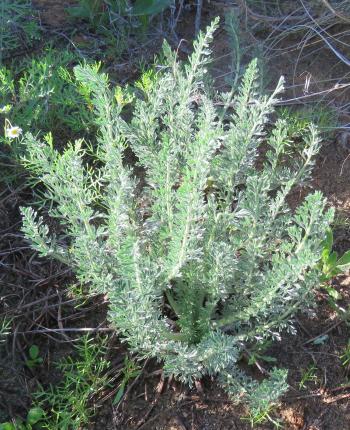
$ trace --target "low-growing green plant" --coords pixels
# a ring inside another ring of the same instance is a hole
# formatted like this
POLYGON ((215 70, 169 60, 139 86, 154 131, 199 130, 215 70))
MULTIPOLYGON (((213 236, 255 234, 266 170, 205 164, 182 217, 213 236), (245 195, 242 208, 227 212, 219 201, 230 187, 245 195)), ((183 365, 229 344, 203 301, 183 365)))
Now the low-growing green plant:
MULTIPOLYGON (((89 97, 89 91, 82 85, 76 83, 72 70, 72 66, 78 63, 76 56, 69 52, 49 48, 39 57, 20 62, 17 66, 0 67, 0 127, 4 130, 4 134, 0 133, 0 148, 1 160, 0 179, 7 183, 14 181, 16 176, 24 172, 18 166, 19 157, 25 154, 26 150, 24 146, 18 145, 18 138, 22 132, 30 131, 36 134, 49 132, 63 140, 79 135, 86 137, 94 130, 92 106, 89 97)), ((98 67, 98 63, 94 67, 98 67)))
POLYGON ((250 424, 252 429, 253 428, 257 425, 265 423, 268 421, 272 424, 273 424, 274 428, 277 429, 282 428, 282 425, 279 419, 272 417, 272 415, 274 412, 275 406, 272 404, 270 404, 264 409, 259 408, 259 411, 255 412, 254 411, 250 411, 246 416, 242 417, 242 421, 248 421, 250 424))
POLYGON ((312 364, 305 370, 302 373, 301 379, 299 383, 299 389, 303 389, 307 388, 306 383, 311 382, 317 382, 318 379, 317 374, 317 367, 313 364, 312 364))
POLYGON ((266 349, 270 347, 272 343, 271 339, 266 341, 266 342, 256 345, 252 351, 249 351, 249 358, 248 363, 249 365, 253 365, 259 361, 263 361, 267 363, 276 363, 277 359, 273 357, 268 355, 265 353, 266 349))
POLYGON ((68 136, 67 128, 72 133, 82 132, 90 127, 92 118, 88 106, 88 94, 81 85, 77 85, 71 72, 72 66, 78 63, 76 56, 68 51, 60 51, 48 48, 41 57, 23 61, 18 67, 0 67, 0 107, 4 116, 10 120, 12 124, 20 125, 23 131, 54 131, 59 130, 68 136))
POLYGON ((34 430, 42 427, 41 426, 42 422, 45 417, 45 413, 43 409, 38 407, 32 407, 28 412, 27 416, 25 421, 19 418, 15 419, 14 422, 8 422, 0 423, 0 430, 34 430))
POLYGON ((243 372, 239 365, 245 346, 279 338, 282 330, 294 332, 293 315, 314 305, 314 291, 320 284, 322 274, 319 264, 323 241, 334 215, 320 192, 313 192, 292 214, 286 199, 290 191, 309 177, 320 143, 316 128, 310 125, 303 147, 289 156, 288 129, 284 121, 278 121, 270 135, 265 137, 265 125, 283 88, 282 78, 271 96, 260 95, 257 89, 258 72, 256 60, 249 65, 237 94, 214 94, 207 75, 210 52, 209 45, 217 25, 215 21, 195 42, 194 51, 186 64, 179 63, 168 44, 164 44, 165 63, 159 70, 156 83, 135 101, 131 119, 127 121, 122 113, 124 105, 117 100, 106 75, 89 66, 75 67, 76 79, 89 88, 99 130, 94 151, 99 163, 92 168, 82 139, 70 144, 61 153, 29 133, 22 139, 27 151, 26 164, 46 187, 46 197, 51 203, 46 212, 60 221, 63 232, 54 234, 31 207, 22 208, 24 234, 41 256, 55 258, 73 267, 80 281, 90 286, 92 291, 109 295, 109 322, 139 357, 155 357, 163 362, 165 374, 172 374, 181 381, 190 384, 206 375, 215 375, 233 399, 247 400, 254 416, 267 410, 287 388, 287 370, 271 369, 270 377, 259 383, 243 372), (132 150, 138 161, 140 178, 127 162, 125 149, 132 150), (269 148, 263 160, 259 159, 262 140, 269 148))
POLYGON ((62 372, 62 380, 58 385, 46 387, 40 386, 38 391, 33 394, 34 399, 39 407, 48 410, 41 428, 49 430, 77 430, 88 423, 89 419, 94 413, 93 406, 88 403, 94 395, 107 384, 107 379, 105 373, 109 363, 105 360, 106 347, 105 349, 106 339, 101 339, 97 340, 84 335, 76 345, 77 357, 68 357, 60 361, 57 365, 58 369, 62 372))
POLYGON ((339 307, 335 302, 342 298, 340 292, 327 282, 337 275, 346 272, 350 267, 350 251, 345 252, 339 259, 337 251, 333 251, 333 233, 331 229, 329 229, 326 235, 326 239, 322 243, 323 248, 319 265, 322 271, 321 281, 323 282, 323 289, 328 293, 329 299, 329 303, 337 312, 340 315, 344 310, 339 307))
POLYGON ((333 242, 334 242, 332 230, 329 229, 327 232, 326 239, 322 242, 323 248, 321 256, 321 260, 320 264, 322 271, 323 275, 321 279, 323 281, 327 281, 331 279, 338 274, 342 273, 350 268, 350 250, 346 252, 339 258, 337 252, 333 250, 333 242))
POLYGON ((36 345, 32 345, 29 349, 28 354, 29 356, 25 363, 29 368, 33 368, 43 363, 43 359, 40 355, 40 351, 38 346, 36 345))

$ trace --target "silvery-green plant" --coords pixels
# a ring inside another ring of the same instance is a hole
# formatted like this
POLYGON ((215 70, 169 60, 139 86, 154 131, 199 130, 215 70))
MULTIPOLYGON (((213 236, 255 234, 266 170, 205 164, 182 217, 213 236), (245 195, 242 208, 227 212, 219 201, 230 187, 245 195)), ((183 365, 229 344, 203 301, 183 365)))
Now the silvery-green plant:
POLYGON ((216 20, 194 44, 194 51, 186 64, 181 64, 165 42, 164 49, 166 63, 154 81, 134 104, 131 121, 127 121, 122 113, 124 105, 123 97, 114 97, 106 75, 89 66, 75 67, 76 78, 90 89, 99 130, 95 146, 94 169, 82 141, 73 142, 61 153, 55 150, 50 139, 44 143, 28 133, 23 140, 27 150, 25 163, 39 178, 46 189, 46 198, 52 202, 47 214, 59 220, 61 233, 55 235, 31 207, 23 208, 23 231, 35 250, 45 257, 55 258, 73 267, 79 280, 97 293, 106 293, 109 298, 109 320, 132 350, 142 357, 156 357, 164 362, 164 371, 189 384, 205 375, 214 375, 233 397, 246 397, 256 414, 286 391, 286 371, 273 369, 270 377, 260 385, 242 372, 238 364, 247 345, 279 337, 283 328, 293 332, 293 315, 301 309, 306 309, 313 305, 313 291, 320 281, 319 261, 323 240, 333 216, 333 210, 325 210, 325 200, 320 192, 313 192, 293 213, 285 200, 293 187, 307 180, 320 144, 316 129, 311 127, 300 153, 291 152, 287 124, 279 120, 268 136, 265 127, 283 85, 282 78, 271 95, 260 95, 257 89, 257 65, 254 60, 247 69, 238 94, 214 94, 207 78, 207 67, 210 57, 209 45, 217 25, 216 20), (137 158, 138 175, 125 156, 126 149, 131 149, 137 158), (260 150, 262 142, 267 151, 260 150))

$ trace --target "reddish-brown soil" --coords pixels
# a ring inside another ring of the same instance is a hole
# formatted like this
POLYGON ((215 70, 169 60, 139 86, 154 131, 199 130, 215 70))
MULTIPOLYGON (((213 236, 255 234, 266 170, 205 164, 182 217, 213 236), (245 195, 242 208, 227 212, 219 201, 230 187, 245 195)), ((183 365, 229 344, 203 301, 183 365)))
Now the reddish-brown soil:
MULTIPOLYGON (((297 335, 285 335, 267 353, 277 359, 278 366, 289 369, 290 389, 277 408, 271 412, 272 419, 281 419, 281 428, 287 430, 350 430, 350 390, 349 369, 342 365, 339 357, 350 339, 349 322, 341 320, 329 304, 326 293, 318 292, 318 307, 314 316, 300 315, 297 320, 297 335), (316 381, 305 382, 305 387, 300 387, 301 378, 310 365, 316 366, 316 381), (324 333, 328 336, 323 344, 314 344, 313 339, 324 333)), ((162 380, 161 367, 151 362, 145 366, 141 375, 133 385, 124 402, 118 407, 112 405, 113 390, 106 390, 104 402, 96 401, 98 408, 89 430, 249 430, 250 424, 241 418, 247 413, 242 406, 234 406, 212 380, 204 380, 195 388, 189 389, 171 380, 162 380)), ((33 259, 28 248, 11 255, 11 248, 17 247, 18 227, 11 228, 18 218, 18 204, 29 197, 18 191, 4 188, 0 205, 1 256, 3 264, 0 285, 6 292, 6 303, 13 303, 18 309, 13 326, 17 332, 35 330, 42 327, 96 327, 105 323, 105 306, 103 298, 93 300, 78 309, 74 309, 74 302, 63 286, 71 279, 65 268, 33 259)), ((30 402, 30 393, 38 381, 55 383, 59 378, 51 363, 72 351, 72 334, 39 336, 32 334, 23 335, 16 333, 7 352, 12 362, 2 366, 3 372, 1 378, 5 381, 0 390, 0 407, 14 415, 23 415, 30 402), (24 369, 22 365, 28 345, 39 344, 46 365, 39 371, 24 369)), ((322 190, 337 211, 338 219, 335 234, 335 247, 341 252, 350 248, 350 145, 344 144, 347 138, 344 134, 328 135, 317 160, 311 187, 322 190)), ((289 85, 305 83, 305 72, 310 72, 315 86, 320 90, 326 88, 318 82, 324 78, 341 74, 342 68, 326 50, 326 58, 317 57, 312 63, 308 60, 302 61, 295 68, 295 53, 288 53, 269 63, 272 78, 284 73, 289 85)), ((42 22, 48 29, 63 32, 68 18, 64 8, 74 1, 34 0, 34 5, 39 9, 42 22)), ((229 71, 229 46, 225 33, 221 31, 214 42, 214 54, 217 59, 213 69, 218 88, 225 85, 224 77, 229 71)), ((350 309, 350 276, 340 276, 331 283, 343 295, 339 305, 342 309, 350 309)), ((180 24, 179 35, 189 40, 193 30, 193 16, 190 12, 180 24)), ((111 64, 111 68, 132 79, 136 68, 126 61, 122 64, 111 64)), ((212 8, 204 10, 203 22, 224 10, 217 1, 212 8)), ((303 198, 310 188, 296 189, 291 197, 294 202, 303 198)), ((111 362, 120 365, 120 350, 110 349, 111 362)), ((262 430, 274 429, 274 425, 269 421, 254 428, 262 430)), ((341 103, 349 94, 343 93, 334 97, 331 101, 341 103)), ((287 92, 289 98, 303 93, 298 87, 287 92)))

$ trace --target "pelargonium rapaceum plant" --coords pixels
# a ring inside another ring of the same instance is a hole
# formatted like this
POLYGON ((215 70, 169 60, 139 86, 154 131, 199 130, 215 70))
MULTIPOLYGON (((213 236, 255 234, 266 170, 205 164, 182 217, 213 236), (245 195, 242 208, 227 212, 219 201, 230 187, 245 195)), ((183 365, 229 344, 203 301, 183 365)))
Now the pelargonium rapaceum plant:
POLYGON ((55 257, 73 267, 80 281, 89 285, 94 292, 109 294, 109 321, 139 356, 163 359, 165 372, 189 384, 205 375, 219 375, 219 380, 231 394, 243 393, 254 405, 254 393, 270 393, 271 401, 286 389, 286 372, 273 369, 271 378, 260 387, 240 371, 237 362, 245 345, 276 336, 283 329, 292 327, 293 314, 313 303, 313 289, 318 286, 320 274, 318 267, 321 245, 334 213, 325 209, 325 201, 320 192, 313 193, 292 213, 285 200, 291 189, 309 176, 320 142, 313 126, 300 153, 291 152, 286 123, 280 121, 266 138, 266 123, 283 88, 282 78, 271 96, 261 96, 257 90, 257 64, 254 60, 247 69, 238 94, 215 94, 206 83, 206 66, 210 57, 209 44, 218 23, 214 22, 205 35, 200 34, 187 64, 180 64, 168 45, 164 45, 165 66, 160 69, 155 80, 134 103, 131 121, 126 121, 122 113, 124 106, 123 97, 114 97, 106 75, 89 66, 75 67, 76 77, 92 94, 99 131, 95 148, 95 168, 89 167, 83 141, 72 143, 61 154, 53 148, 51 141, 41 142, 29 134, 24 139, 27 151, 25 163, 45 184, 47 197, 52 203, 47 213, 61 221, 63 237, 51 237, 48 228, 31 208, 22 208, 24 233, 41 256, 55 257), (124 157, 127 147, 136 155, 141 174, 137 175, 124 157), (262 160, 261 141, 269 148, 262 160))

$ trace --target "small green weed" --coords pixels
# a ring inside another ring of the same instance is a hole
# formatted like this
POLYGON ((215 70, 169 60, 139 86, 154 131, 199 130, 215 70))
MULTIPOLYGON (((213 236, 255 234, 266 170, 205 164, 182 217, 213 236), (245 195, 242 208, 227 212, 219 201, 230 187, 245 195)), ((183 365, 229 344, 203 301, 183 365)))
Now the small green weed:
POLYGON ((31 131, 37 134, 49 132, 59 137, 57 140, 64 138, 70 139, 78 134, 82 137, 87 137, 91 131, 95 129, 95 124, 92 114, 88 92, 84 90, 84 86, 76 83, 71 71, 71 67, 78 62, 75 55, 67 51, 62 51, 48 48, 42 56, 20 62, 17 66, 7 67, 0 67, 0 129, 5 129, 4 135, 0 134, 0 151, 4 167, 0 173, 0 179, 7 183, 13 181, 21 172, 16 163, 26 153, 26 147, 20 144, 19 136, 22 132, 31 131))
POLYGON ((34 430, 38 428, 44 428, 41 426, 45 416, 45 413, 43 409, 39 407, 34 407, 29 410, 25 422, 21 419, 17 418, 14 422, 10 422, 0 423, 0 430, 34 430))
POLYGON ((318 380, 317 373, 316 375, 317 369, 317 367, 313 364, 312 364, 304 371, 302 373, 301 379, 299 383, 299 389, 303 389, 307 388, 306 383, 311 382, 317 382, 318 380))
POLYGON ((321 278, 321 281, 325 282, 331 279, 335 276, 347 270, 350 266, 350 250, 344 253, 342 257, 338 258, 338 254, 336 251, 332 251, 334 242, 332 230, 329 229, 326 235, 326 239, 322 243, 323 248, 321 256, 320 266, 323 274, 321 278))
POLYGON ((272 417, 272 413, 274 412, 275 406, 271 405, 269 405, 263 410, 259 411, 255 413, 249 412, 246 416, 242 417, 242 421, 248 421, 253 429, 256 425, 257 425, 265 423, 269 421, 273 425, 275 429, 279 429, 283 427, 280 420, 272 417))
POLYGON ((76 350, 78 355, 76 358, 69 357, 59 362, 57 366, 62 372, 63 378, 60 384, 46 388, 40 386, 39 390, 33 395, 36 400, 38 406, 48 410, 44 428, 48 430, 66 429, 73 430, 77 430, 88 423, 89 419, 93 414, 93 408, 89 404, 90 399, 107 383, 107 379, 104 374, 109 364, 104 357, 106 350, 106 338, 97 340, 84 335, 76 346, 76 350))
POLYGON ((74 133, 86 130, 91 124, 91 115, 86 105, 86 101, 79 91, 74 79, 69 70, 78 61, 74 54, 67 51, 59 51, 49 47, 41 57, 23 61, 18 67, 0 67, 0 108, 3 108, 3 113, 12 123, 22 127, 24 131, 29 130, 57 131, 58 129, 66 135, 68 130, 74 133))
POLYGON ((274 372, 270 372, 270 380, 265 380, 259 385, 254 387, 251 393, 247 393, 249 400, 249 407, 248 414, 241 419, 250 422, 251 427, 269 421, 276 429, 281 427, 280 420, 275 418, 272 415, 277 407, 277 399, 273 394, 274 391, 286 391, 287 387, 286 382, 281 380, 281 375, 286 371, 279 369, 274 369, 274 372))
POLYGON ((259 345, 257 345, 255 349, 252 351, 250 351, 250 354, 248 364, 251 365, 255 364, 258 360, 263 361, 269 363, 274 363, 277 361, 276 358, 269 356, 263 353, 271 346, 272 342, 269 340, 259 345))
POLYGON ((26 361, 25 364, 31 369, 40 365, 43 363, 43 359, 40 355, 39 347, 36 345, 32 345, 29 349, 29 357, 26 361))

